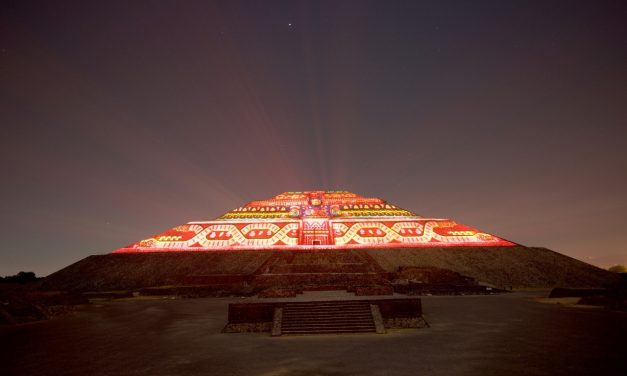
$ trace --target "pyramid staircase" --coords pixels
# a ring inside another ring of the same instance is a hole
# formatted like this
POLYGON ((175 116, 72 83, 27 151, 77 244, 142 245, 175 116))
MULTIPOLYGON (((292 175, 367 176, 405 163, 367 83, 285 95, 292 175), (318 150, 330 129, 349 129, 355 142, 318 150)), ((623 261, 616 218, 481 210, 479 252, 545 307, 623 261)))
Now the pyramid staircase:
POLYGON ((349 250, 341 252, 323 251, 307 252, 303 251, 295 252, 277 252, 272 256, 254 273, 253 284, 259 288, 281 287, 283 288, 318 289, 322 288, 331 290, 338 289, 346 289, 351 286, 377 286, 390 284, 385 271, 373 260, 366 258, 355 252, 349 250))
POLYGON ((300 302, 288 303, 284 305, 282 313, 281 326, 281 334, 285 335, 294 334, 327 334, 350 333, 375 333, 377 330, 370 305, 368 301, 311 301, 309 302, 300 302))

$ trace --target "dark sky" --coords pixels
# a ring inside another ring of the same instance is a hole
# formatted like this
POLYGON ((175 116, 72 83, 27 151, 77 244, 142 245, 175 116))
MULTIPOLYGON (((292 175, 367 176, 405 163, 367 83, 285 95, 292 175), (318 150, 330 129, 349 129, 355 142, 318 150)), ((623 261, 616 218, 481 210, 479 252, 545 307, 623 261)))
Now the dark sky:
POLYGON ((627 262, 627 4, 623 1, 472 1, 201 2, 197 1, 21 1, 0 4, 0 203, 0 276, 30 269, 43 276, 91 254, 104 253, 189 220, 208 220, 248 201, 267 198, 288 190, 339 189, 382 198, 424 216, 451 218, 521 244, 546 247, 602 267, 627 262))

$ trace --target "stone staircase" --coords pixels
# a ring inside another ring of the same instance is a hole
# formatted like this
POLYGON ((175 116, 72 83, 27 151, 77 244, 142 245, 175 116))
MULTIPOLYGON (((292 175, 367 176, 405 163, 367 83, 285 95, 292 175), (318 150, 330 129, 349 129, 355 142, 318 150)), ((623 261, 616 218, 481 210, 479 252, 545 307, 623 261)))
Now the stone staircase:
POLYGON ((265 262, 263 266, 256 271, 251 282, 254 287, 259 290, 271 288, 290 288, 300 290, 317 290, 321 288, 337 290, 363 286, 389 286, 391 292, 391 285, 387 273, 373 260, 351 250, 337 251, 320 250, 311 252, 303 251, 287 251, 277 252, 265 262))
POLYGON ((370 305, 368 301, 312 301, 308 302, 296 302, 284 304, 281 322, 281 334, 325 334, 348 333, 373 333, 377 332, 370 305))

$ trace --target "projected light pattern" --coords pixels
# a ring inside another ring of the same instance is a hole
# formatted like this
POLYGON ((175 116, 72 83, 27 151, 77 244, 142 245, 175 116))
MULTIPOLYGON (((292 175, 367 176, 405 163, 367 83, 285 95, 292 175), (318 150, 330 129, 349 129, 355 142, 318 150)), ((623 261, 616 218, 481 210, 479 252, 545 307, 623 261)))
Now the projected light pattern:
POLYGON ((152 237, 120 249, 114 252, 195 251, 244 249, 322 249, 372 247, 414 247, 437 246, 507 246, 515 244, 448 219, 424 218, 377 198, 366 198, 347 191, 308 191, 304 192, 286 192, 269 200, 255 201, 231 211, 214 221, 192 222, 178 226, 152 237))

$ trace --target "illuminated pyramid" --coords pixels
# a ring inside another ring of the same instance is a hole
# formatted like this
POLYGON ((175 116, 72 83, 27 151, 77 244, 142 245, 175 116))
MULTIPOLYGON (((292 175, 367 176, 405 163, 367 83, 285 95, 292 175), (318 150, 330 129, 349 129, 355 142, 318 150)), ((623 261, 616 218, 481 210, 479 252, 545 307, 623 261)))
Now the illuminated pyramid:
POLYGON ((235 250, 270 249, 334 249, 400 247, 469 246, 508 246, 516 244, 447 219, 425 218, 391 204, 379 198, 366 198, 347 191, 306 191, 302 192, 286 192, 267 200, 254 201, 235 209, 212 221, 191 222, 173 228, 160 234, 119 249, 113 253, 139 252, 235 250))

